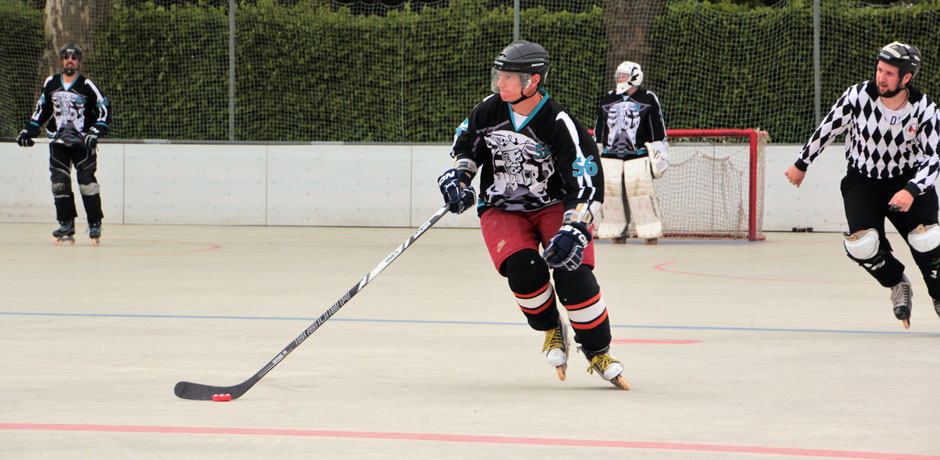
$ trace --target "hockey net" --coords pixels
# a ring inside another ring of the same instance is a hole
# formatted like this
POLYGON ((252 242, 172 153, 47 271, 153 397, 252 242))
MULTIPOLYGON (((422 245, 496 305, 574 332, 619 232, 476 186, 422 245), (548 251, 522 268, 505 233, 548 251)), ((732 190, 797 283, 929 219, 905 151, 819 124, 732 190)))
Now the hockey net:
MULTIPOLYGON (((653 181, 663 225, 663 237, 702 238, 745 238, 752 241, 765 239, 761 232, 764 200, 765 146, 769 136, 767 132, 753 129, 667 129, 669 140, 668 154, 671 166, 662 177, 653 181)), ((631 225, 630 234, 635 234, 631 225)))

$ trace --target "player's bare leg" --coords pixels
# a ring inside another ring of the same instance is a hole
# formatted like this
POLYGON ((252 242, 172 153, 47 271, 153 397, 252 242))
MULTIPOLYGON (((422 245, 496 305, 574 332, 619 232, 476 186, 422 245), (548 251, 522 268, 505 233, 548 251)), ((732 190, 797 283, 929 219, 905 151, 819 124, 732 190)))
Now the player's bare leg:
POLYGON ((52 232, 55 239, 55 245, 62 245, 66 243, 73 245, 75 244, 74 235, 75 233, 74 220, 70 220, 68 221, 59 221, 60 227, 52 232))

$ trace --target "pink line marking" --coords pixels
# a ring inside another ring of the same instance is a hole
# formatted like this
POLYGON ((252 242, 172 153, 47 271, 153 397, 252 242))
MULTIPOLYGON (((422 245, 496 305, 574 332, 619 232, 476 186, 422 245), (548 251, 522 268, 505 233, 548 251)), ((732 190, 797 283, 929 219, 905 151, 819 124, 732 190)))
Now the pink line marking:
POLYGON ((641 339, 620 339, 616 340, 612 340, 611 343, 633 343, 656 344, 684 344, 701 343, 701 340, 683 340, 679 339, 667 340, 641 339))
POLYGON ((577 447, 598 447, 628 449, 665 450, 744 453, 809 457, 824 457, 890 460, 940 460, 940 456, 907 454, 765 447, 651 442, 611 441, 466 435, 448 435, 416 433, 369 432, 285 429, 201 427, 54 424, 0 423, 0 430, 142 433, 230 435, 318 437, 405 440, 440 442, 498 444, 577 447))
POLYGON ((672 273, 699 276, 732 279, 766 281, 787 282, 800 283, 829 284, 847 284, 854 285, 869 284, 861 282, 839 281, 816 280, 810 279, 791 279, 763 277, 739 276, 709 273, 674 270, 676 269, 666 268, 669 265, 680 263, 680 261, 672 261, 656 265, 652 268, 662 271, 672 273))
MULTIPOLYGON (((90 254, 90 252, 108 251, 108 248, 104 248, 100 247, 88 250, 82 248, 86 253, 79 255, 74 255, 75 258, 88 259, 96 259, 126 257, 159 256, 190 254, 210 251, 219 249, 223 246, 212 243, 193 242, 183 241, 156 240, 121 238, 110 238, 106 241, 120 240, 121 241, 133 241, 151 243, 176 244, 194 246, 205 246, 201 248, 184 250, 146 252, 140 253, 110 254, 90 254)), ((0 258, 0 260, 11 261, 16 261, 52 259, 56 257, 51 255, 44 257, 0 258)), ((65 247, 55 250, 65 252, 69 250, 76 250, 76 248, 65 247)))

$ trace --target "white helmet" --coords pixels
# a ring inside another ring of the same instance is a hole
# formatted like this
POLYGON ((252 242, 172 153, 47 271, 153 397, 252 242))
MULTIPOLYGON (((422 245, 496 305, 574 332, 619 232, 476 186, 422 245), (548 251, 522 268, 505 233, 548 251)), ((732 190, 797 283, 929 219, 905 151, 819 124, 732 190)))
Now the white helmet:
POLYGON ((616 91, 618 94, 622 94, 629 90, 632 87, 637 87, 642 83, 643 75, 640 65, 630 61, 623 61, 617 68, 615 73, 616 91))

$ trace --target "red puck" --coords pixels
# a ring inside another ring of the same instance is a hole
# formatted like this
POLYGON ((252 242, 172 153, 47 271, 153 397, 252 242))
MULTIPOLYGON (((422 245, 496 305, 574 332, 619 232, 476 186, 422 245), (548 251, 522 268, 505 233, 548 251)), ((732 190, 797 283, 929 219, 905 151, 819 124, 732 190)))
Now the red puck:
POLYGON ((230 394, 217 394, 213 395, 212 400, 217 402, 230 401, 232 398, 230 394))

